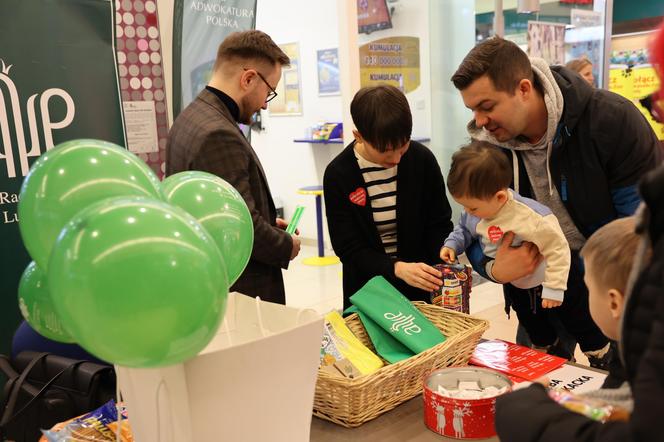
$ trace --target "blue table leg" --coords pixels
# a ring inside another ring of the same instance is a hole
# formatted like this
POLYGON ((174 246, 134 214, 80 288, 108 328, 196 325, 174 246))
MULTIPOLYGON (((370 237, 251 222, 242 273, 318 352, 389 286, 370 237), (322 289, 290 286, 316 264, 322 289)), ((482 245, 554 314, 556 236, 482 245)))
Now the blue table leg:
POLYGON ((323 235, 322 216, 322 199, 321 195, 316 195, 316 206, 317 228, 318 252, 318 257, 323 257, 324 255, 323 235))

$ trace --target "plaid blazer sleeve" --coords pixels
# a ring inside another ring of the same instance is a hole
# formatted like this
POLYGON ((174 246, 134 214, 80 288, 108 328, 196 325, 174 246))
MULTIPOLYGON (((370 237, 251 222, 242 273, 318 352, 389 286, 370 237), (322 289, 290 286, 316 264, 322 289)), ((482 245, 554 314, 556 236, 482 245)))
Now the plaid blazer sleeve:
POLYGON ((228 182, 235 187, 245 200, 251 214, 254 226, 254 245, 251 259, 270 265, 288 268, 292 246, 292 239, 290 235, 275 226, 275 220, 270 212, 271 198, 259 166, 256 162, 249 147, 236 127, 224 128, 209 133, 205 135, 192 165, 194 170, 200 170, 215 174, 228 182))

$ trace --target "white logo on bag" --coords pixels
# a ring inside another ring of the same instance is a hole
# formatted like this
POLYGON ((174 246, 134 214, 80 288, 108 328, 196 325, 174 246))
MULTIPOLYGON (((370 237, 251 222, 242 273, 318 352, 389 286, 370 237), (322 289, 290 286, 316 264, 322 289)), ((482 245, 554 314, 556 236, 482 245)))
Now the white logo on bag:
POLYGON ((391 327, 391 331, 398 332, 401 328, 405 334, 410 335, 414 333, 416 334, 422 331, 420 327, 414 323, 414 317, 412 314, 406 316, 401 313, 395 314, 387 312, 383 315, 387 319, 394 322, 391 327))
MULTIPOLYGON (((1 141, 0 146, 5 151, 0 153, 0 160, 6 160, 7 173, 9 178, 16 178, 16 171, 8 117, 10 108, 13 118, 13 124, 15 131, 22 176, 26 176, 29 169, 28 157, 38 157, 42 154, 39 138, 36 111, 36 98, 38 94, 31 95, 27 101, 27 112, 31 144, 28 152, 23 125, 21 108, 17 89, 14 83, 9 77, 9 72, 12 65, 7 66, 4 60, 0 59, 1 66, 0 77, 0 84, 5 83, 9 96, 9 103, 5 102, 4 91, 0 87, 0 129, 1 141)), ((73 120, 75 113, 75 105, 71 96, 64 89, 50 88, 43 92, 39 100, 39 106, 41 114, 42 128, 46 151, 54 146, 52 133, 53 129, 61 129, 68 126, 73 120), (53 96, 58 96, 64 101, 66 110, 64 118, 58 122, 51 121, 49 110, 49 101, 53 96)))

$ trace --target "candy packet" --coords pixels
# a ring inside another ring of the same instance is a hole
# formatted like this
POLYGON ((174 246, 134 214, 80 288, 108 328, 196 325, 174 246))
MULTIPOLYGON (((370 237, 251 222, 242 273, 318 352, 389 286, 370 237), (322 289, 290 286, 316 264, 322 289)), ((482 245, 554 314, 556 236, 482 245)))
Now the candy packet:
POLYGON ((629 413, 625 410, 619 407, 613 406, 600 400, 580 396, 561 390, 551 389, 548 393, 551 398, 558 403, 569 410, 583 415, 591 419, 602 422, 613 421, 625 421, 629 419, 629 413))
MULTIPOLYGON (((118 415, 115 401, 111 400, 110 401, 93 411, 73 419, 69 421, 58 424, 50 430, 42 430, 44 435, 39 442, 105 442, 116 441, 116 434, 118 423, 118 415)), ((121 412, 122 416, 120 441, 124 442, 133 442, 133 438, 127 417, 126 409, 121 406, 121 412)))
POLYGON ((370 374, 378 370, 384 365, 382 360, 357 339, 347 326, 341 315, 338 312, 334 311, 325 315, 325 321, 323 339, 321 349, 321 367, 334 366, 345 376, 350 377, 370 374))

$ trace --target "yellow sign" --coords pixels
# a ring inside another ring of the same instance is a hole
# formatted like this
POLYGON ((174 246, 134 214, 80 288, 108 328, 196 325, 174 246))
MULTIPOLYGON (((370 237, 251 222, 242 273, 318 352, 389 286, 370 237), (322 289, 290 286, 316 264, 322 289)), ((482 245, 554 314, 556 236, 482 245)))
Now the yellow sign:
POLYGON ((299 43, 290 43, 278 45, 290 59, 290 66, 282 68, 282 76, 276 88, 277 97, 269 102, 269 111, 271 116, 278 115, 302 115, 302 105, 299 64, 300 66, 299 51, 299 43))
POLYGON ((360 71, 362 87, 384 84, 392 85, 400 89, 405 93, 411 92, 420 86, 420 64, 419 37, 389 37, 370 42, 360 47, 360 71))
POLYGON ((631 100, 644 115, 660 140, 664 140, 664 125, 655 121, 648 110, 639 103, 639 99, 646 97, 659 89, 659 80, 654 68, 649 65, 644 65, 631 68, 611 68, 609 75, 609 90, 631 100))

